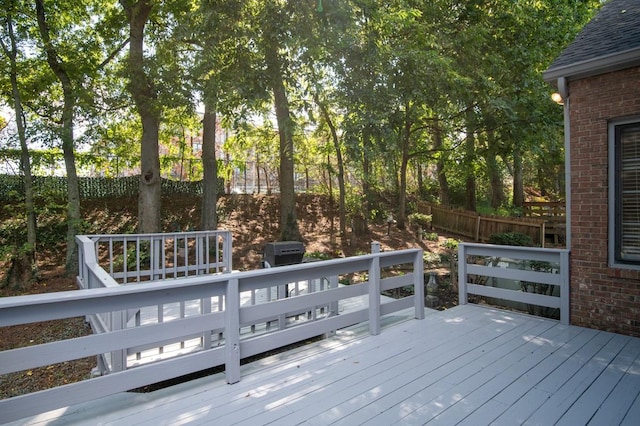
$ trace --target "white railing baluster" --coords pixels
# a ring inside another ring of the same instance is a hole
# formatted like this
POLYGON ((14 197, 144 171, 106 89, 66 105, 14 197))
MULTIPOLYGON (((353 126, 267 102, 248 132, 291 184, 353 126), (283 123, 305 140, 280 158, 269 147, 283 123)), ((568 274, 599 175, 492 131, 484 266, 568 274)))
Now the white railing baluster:
POLYGON ((188 236, 184 234, 184 275, 186 278, 189 274, 189 253, 188 240, 188 236))
MULTIPOLYGON (((109 251, 108 255, 109 263, 109 272, 111 276, 113 276, 114 270, 113 271, 114 266, 113 249, 113 239, 109 239, 109 251)), ((98 241, 96 241, 96 251, 97 253, 98 245, 98 241)))
POLYGON ((166 240, 165 235, 162 236, 161 251, 161 264, 162 262, 161 269, 162 273, 161 274, 162 279, 166 279, 166 240))
MULTIPOLYGON (((128 253, 127 248, 128 242, 127 237, 123 238, 123 284, 127 284, 128 270, 128 253)), ((138 279, 139 281, 139 276, 138 279)))

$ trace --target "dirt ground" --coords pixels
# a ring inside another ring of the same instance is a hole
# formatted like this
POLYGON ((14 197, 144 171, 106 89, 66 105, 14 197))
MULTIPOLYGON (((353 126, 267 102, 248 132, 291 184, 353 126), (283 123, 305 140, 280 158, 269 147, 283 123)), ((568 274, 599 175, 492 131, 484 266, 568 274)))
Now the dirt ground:
MULTIPOLYGON (((298 220, 307 255, 325 258, 334 258, 369 253, 372 240, 379 242, 384 251, 419 247, 425 249, 425 271, 437 273, 439 304, 434 308, 443 309, 457 305, 457 296, 450 278, 450 260, 452 253, 445 243, 450 236, 428 232, 423 239, 418 239, 412 230, 401 230, 394 226, 372 223, 366 236, 341 240, 338 234, 338 219, 327 198, 316 195, 303 194, 298 197, 298 220)), ((233 238, 233 268, 241 270, 257 269, 260 265, 265 243, 278 240, 278 201, 276 197, 263 195, 234 195, 222 197, 218 204, 218 228, 231 231, 233 238)), ((87 379, 95 365, 95 357, 82 359, 0 376, 0 399, 87 379)), ((0 338, 0 351, 88 335, 91 331, 82 317, 3 328, 0 338)), ((85 234, 136 232, 137 199, 120 200, 91 200, 82 202, 82 214, 86 224, 85 234)), ((76 290, 75 278, 66 277, 64 273, 64 244, 41 251, 38 257, 39 280, 23 292, 5 288, 0 290, 0 297, 76 290)), ((163 229, 167 231, 184 231, 196 229, 200 216, 199 197, 182 196, 163 200, 163 229)), ((6 272, 0 264, 0 281, 6 272)))

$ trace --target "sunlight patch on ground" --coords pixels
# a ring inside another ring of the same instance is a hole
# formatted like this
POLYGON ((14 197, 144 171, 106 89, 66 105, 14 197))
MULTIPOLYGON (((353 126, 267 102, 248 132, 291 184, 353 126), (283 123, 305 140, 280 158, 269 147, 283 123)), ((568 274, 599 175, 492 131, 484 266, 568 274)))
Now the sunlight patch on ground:
POLYGON ((548 339, 538 336, 530 335, 526 335, 522 338, 529 343, 532 343, 539 346, 552 345, 554 344, 554 342, 548 339))

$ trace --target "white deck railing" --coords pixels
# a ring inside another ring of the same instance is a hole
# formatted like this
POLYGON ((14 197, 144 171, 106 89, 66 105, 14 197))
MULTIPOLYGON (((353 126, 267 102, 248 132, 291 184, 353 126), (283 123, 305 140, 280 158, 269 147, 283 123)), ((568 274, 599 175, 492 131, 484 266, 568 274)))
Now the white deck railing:
POLYGON ((150 234, 82 235, 75 237, 79 247, 79 285, 83 288, 95 288, 112 285, 114 281, 121 284, 125 284, 214 273, 228 272, 232 271, 232 241, 230 232, 222 230, 202 231, 150 234), (86 265, 96 262, 113 279, 105 281, 103 276, 97 276, 87 271, 86 265))
MULTIPOLYGON (((412 249, 243 272, 193 276, 171 279, 145 285, 87 285, 87 289, 65 292, 4 298, 0 299, 0 327, 110 312, 125 318, 126 313, 147 306, 158 306, 196 300, 222 298, 222 309, 151 324, 119 329, 111 328, 97 334, 0 352, 0 375, 106 353, 121 354, 129 348, 165 345, 168 341, 181 342, 192 336, 224 335, 218 346, 206 345, 193 352, 63 386, 0 401, 0 424, 9 421, 170 379, 224 364, 227 383, 240 381, 240 359, 248 357, 345 327, 368 321, 371 335, 380 334, 381 316, 412 307, 418 320, 424 318, 424 291, 422 250, 412 249), (366 278, 363 282, 341 287, 324 286, 312 292, 254 304, 241 305, 242 294, 303 281, 320 280, 328 276, 339 277, 355 273, 366 278), (270 333, 241 335, 242 328, 265 324, 274 319, 285 318, 300 312, 317 312, 315 320, 287 323, 270 333), (360 295, 367 298, 369 306, 339 315, 321 314, 319 309, 360 295), (411 288, 411 295, 381 304, 381 292, 400 287, 411 288)), ((85 258, 84 283, 110 282, 110 275, 93 261, 85 258)))
MULTIPOLYGON (((168 279, 215 273, 232 272, 232 240, 230 231, 221 230, 203 231, 147 234, 82 235, 75 237, 79 248, 79 274, 77 278, 78 286, 83 289, 106 288, 139 283, 145 283, 168 279)), ((92 314, 85 317, 95 334, 124 329, 130 321, 140 326, 142 310, 136 308, 121 312, 103 312, 92 314)), ((98 355, 97 371, 100 375, 128 369, 127 356, 134 352, 139 362, 143 350, 150 351, 147 346, 98 355)), ((211 312, 212 300, 200 300, 200 312, 211 312)), ((158 323, 163 321, 165 307, 159 304, 155 309, 158 323)), ((181 318, 188 314, 183 300, 175 308, 181 318)), ((157 352, 161 353, 165 350, 163 345, 156 348, 157 352)), ((180 341, 180 349, 184 349, 185 343, 180 341)), ((202 344, 210 343, 211 338, 207 338, 202 344)))
POLYGON ((466 304, 470 294, 533 306, 545 307, 559 310, 560 322, 569 325, 569 251, 564 249, 549 249, 479 244, 460 243, 458 254, 458 262, 459 304, 466 304))

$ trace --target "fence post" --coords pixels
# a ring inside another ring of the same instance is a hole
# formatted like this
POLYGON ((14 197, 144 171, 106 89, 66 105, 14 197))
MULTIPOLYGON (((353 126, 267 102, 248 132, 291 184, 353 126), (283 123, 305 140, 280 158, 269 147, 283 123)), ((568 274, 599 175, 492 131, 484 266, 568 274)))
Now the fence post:
POLYGON ((368 273, 369 291, 369 328, 371 336, 380 334, 380 312, 381 314, 380 305, 380 260, 379 255, 374 255, 370 262, 370 265, 368 273))
POLYGON ((423 251, 421 250, 416 253, 414 263, 414 288, 415 318, 420 320, 425 318, 425 313, 424 277, 424 268, 423 251))
POLYGON ((464 243, 460 243, 458 250, 458 277, 459 299, 459 305, 467 304, 467 273, 466 252, 466 248, 464 243))
POLYGON ((239 284, 238 279, 228 279, 227 286, 225 306, 225 376, 228 384, 236 383, 240 381, 240 338, 239 333, 240 329, 239 318, 240 301, 239 292, 239 284))

